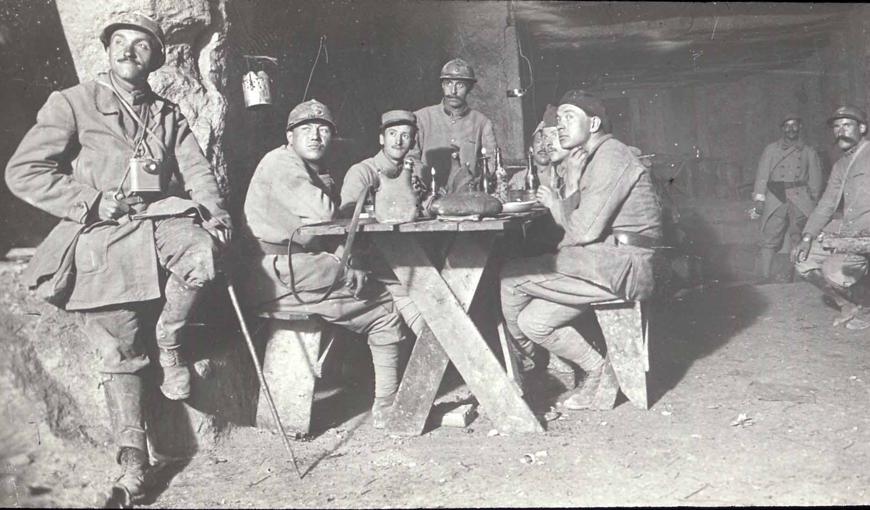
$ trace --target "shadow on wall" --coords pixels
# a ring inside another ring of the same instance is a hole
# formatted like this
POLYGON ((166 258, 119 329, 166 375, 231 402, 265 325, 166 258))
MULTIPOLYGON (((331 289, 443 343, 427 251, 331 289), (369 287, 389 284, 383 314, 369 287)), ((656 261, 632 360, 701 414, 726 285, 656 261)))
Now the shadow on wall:
MULTIPOLYGON (((64 89, 79 83, 54 0, 4 0, 0 6, 0 119, 4 120, 0 141, 0 166, 3 170, 24 135, 34 125, 37 112, 52 91, 64 89)), ((11 196, 4 182, 0 186, 0 255, 12 246, 36 246, 58 220, 11 196)))

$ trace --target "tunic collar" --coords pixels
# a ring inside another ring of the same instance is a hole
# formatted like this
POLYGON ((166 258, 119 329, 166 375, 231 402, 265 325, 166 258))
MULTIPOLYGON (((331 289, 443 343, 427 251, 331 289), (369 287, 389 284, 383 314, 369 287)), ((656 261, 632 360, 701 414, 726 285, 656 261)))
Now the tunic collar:
POLYGON ((803 147, 803 140, 799 138, 799 139, 794 142, 790 142, 783 137, 780 141, 780 146, 782 150, 786 150, 795 147, 799 148, 799 149, 803 147))
POLYGON ((382 148, 372 159, 374 165, 377 170, 382 172, 389 173, 395 170, 399 165, 393 163, 384 153, 382 148))
MULTIPOLYGON (((102 72, 97 75, 96 81, 98 82, 94 92, 94 104, 96 109, 101 113, 107 115, 120 113, 122 107, 118 99, 112 91, 110 78, 108 73, 102 72)), ((140 97, 139 104, 150 104, 152 113, 161 111, 168 103, 161 97, 152 91, 150 87, 145 91, 139 91, 140 97)), ((119 92, 124 95, 123 89, 118 88, 119 92)), ((131 97, 125 97, 126 100, 130 101, 131 97)))
POLYGON ((467 116, 471 110, 471 109, 466 102, 465 106, 461 109, 454 112, 449 109, 445 103, 443 98, 441 103, 442 107, 442 110, 447 117, 454 118, 461 118, 467 116))
MULTIPOLYGON (((593 146, 588 149, 586 157, 586 161, 591 160, 595 153, 602 144, 607 141, 613 137, 613 134, 607 133, 600 138, 593 146)), ((572 154, 570 157, 574 155, 573 151, 572 154)))

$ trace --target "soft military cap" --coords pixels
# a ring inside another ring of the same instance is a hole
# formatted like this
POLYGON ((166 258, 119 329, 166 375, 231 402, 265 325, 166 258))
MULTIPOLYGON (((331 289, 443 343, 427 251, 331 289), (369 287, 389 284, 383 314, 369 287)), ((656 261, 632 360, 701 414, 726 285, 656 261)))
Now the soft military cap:
POLYGON ((607 119, 606 110, 602 101, 595 96, 582 90, 576 89, 565 93, 561 99, 559 104, 570 104, 579 108, 589 117, 596 116, 602 120, 602 123, 606 123, 607 119))
POLYGON ((781 123, 781 125, 784 124, 790 120, 796 120, 800 122, 803 121, 801 117, 798 113, 794 112, 789 112, 783 116, 781 123))
POLYGON ((534 137, 538 132, 542 132, 545 126, 544 127, 544 122, 542 119, 536 127, 532 134, 533 139, 534 137))
POLYGON ((288 131, 303 123, 318 120, 325 122, 332 128, 333 132, 337 132, 337 128, 332 117, 331 113, 326 105, 320 102, 315 99, 311 99, 298 105, 292 109, 288 117, 286 130, 288 131))
POLYGON ((164 33, 158 22, 149 16, 137 12, 129 14, 113 20, 102 29, 100 39, 104 46, 104 48, 108 48, 110 36, 118 29, 134 29, 142 31, 151 35, 160 48, 155 62, 151 71, 157 69, 163 65, 165 61, 165 50, 164 33))
POLYGON ((382 130, 393 125, 404 124, 416 127, 417 125, 417 120, 414 113, 406 110, 391 110, 383 114, 381 118, 381 124, 380 129, 382 130))
POLYGON ((460 58, 456 58, 447 62, 442 68, 441 72, 440 79, 461 79, 476 82, 475 74, 471 66, 467 62, 460 58))
POLYGON ((846 118, 854 120, 860 123, 866 124, 866 115, 863 110, 856 107, 843 105, 837 108, 832 116, 828 120, 828 124, 831 126, 836 119, 846 118))

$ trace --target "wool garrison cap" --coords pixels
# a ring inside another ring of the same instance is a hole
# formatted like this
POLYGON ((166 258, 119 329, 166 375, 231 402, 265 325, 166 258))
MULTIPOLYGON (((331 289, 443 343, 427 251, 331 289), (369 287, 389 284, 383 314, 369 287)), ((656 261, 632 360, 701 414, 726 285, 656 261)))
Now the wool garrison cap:
POLYGON ((416 117, 414 113, 406 110, 391 110, 383 114, 381 118, 381 124, 380 129, 384 129, 389 126, 401 124, 410 125, 416 127, 416 117))

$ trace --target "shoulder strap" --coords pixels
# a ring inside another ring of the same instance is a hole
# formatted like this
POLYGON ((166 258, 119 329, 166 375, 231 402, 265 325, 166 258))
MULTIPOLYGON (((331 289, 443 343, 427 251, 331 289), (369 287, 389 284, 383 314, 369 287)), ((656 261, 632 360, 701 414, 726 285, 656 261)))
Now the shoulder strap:
POLYGON ((141 137, 138 137, 140 141, 138 143, 144 140, 145 133, 149 134, 160 147, 163 152, 167 152, 166 146, 158 136, 148 127, 146 122, 138 115, 132 107, 122 96, 113 85, 97 80, 97 83, 110 89, 124 108, 131 116, 138 127, 142 128, 144 131, 141 137))

